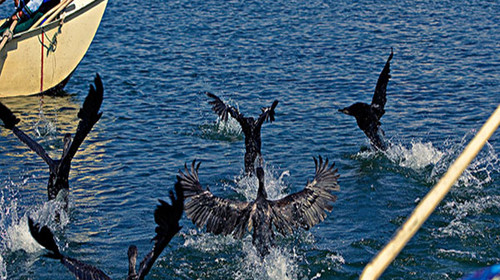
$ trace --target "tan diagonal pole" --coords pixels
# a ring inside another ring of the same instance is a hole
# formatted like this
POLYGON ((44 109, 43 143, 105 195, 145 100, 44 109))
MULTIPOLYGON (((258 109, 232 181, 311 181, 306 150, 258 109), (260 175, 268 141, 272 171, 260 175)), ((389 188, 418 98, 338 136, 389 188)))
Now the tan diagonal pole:
POLYGON ((378 279, 389 265, 395 258, 439 204, 465 169, 476 156, 500 124, 500 104, 494 112, 456 160, 440 180, 426 196, 422 200, 417 206, 409 218, 399 230, 394 237, 364 269, 360 277, 361 280, 378 279))
MULTIPOLYGON (((1 41, 0 44, 0 50, 4 49, 3 48, 10 39, 10 37, 4 36, 1 41)), ((12 36, 13 36, 14 29, 16 26, 18 22, 18 20, 14 20, 11 24, 9 28, 10 31, 12 36)))
POLYGON ((71 3, 74 1, 72 0, 64 0, 50 10, 39 19, 36 23, 31 26, 29 30, 32 30, 40 26, 44 20, 45 22, 43 23, 47 24, 51 22, 57 15, 59 15, 62 10, 71 3))

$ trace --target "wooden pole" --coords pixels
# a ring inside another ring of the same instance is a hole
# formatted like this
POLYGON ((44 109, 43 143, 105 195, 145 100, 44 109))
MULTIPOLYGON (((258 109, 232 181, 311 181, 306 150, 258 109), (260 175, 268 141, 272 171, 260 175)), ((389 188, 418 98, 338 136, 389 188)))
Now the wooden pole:
POLYGON ((456 160, 449 168, 447 172, 426 196, 422 200, 417 206, 410 217, 398 231, 394 237, 364 269, 360 277, 361 280, 378 279, 407 243, 414 235, 442 200, 465 169, 475 157, 500 124, 500 104, 494 112, 456 160))
POLYGON ((65 9, 69 4, 73 2, 73 0, 67 0, 45 21, 48 23, 49 23, 65 9))
POLYGON ((59 14, 62 10, 63 9, 73 1, 74 0, 66 0, 61 2, 50 10, 39 19, 36 23, 31 26, 29 30, 35 29, 36 28, 40 26, 45 19, 48 24, 53 18, 59 14))
MULTIPOLYGON (((9 40, 11 38, 4 36, 6 37, 3 37, 1 42, 0 43, 0 52, 9 40)), ((12 32, 13 35, 14 29, 16 26, 18 22, 18 20, 14 20, 9 28, 10 32, 12 32)))

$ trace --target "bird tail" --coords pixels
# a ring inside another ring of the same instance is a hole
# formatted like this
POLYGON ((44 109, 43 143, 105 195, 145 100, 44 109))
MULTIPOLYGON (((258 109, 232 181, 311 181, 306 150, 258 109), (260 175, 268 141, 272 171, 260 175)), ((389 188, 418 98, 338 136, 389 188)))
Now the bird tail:
POLYGON ((12 112, 12 111, 0 102, 0 118, 4 123, 4 127, 8 128, 6 129, 11 129, 20 121, 12 112))
POLYGON ((33 220, 28 216, 28 223, 29 229, 33 238, 42 246, 52 252, 46 255, 49 257, 56 259, 62 259, 63 257, 59 250, 58 246, 55 242, 53 234, 47 226, 43 226, 41 227, 39 223, 35 224, 33 220))

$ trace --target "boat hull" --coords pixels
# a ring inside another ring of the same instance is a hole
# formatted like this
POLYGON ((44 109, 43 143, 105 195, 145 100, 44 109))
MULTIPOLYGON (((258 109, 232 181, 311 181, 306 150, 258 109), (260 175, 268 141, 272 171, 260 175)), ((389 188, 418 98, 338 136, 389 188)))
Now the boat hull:
POLYGON ((108 0, 87 1, 83 0, 75 0, 68 7, 65 17, 38 28, 17 34, 6 45, 0 52, 0 97, 31 95, 50 91, 56 88, 61 89, 61 85, 65 84, 86 53, 96 33, 105 10, 108 0))

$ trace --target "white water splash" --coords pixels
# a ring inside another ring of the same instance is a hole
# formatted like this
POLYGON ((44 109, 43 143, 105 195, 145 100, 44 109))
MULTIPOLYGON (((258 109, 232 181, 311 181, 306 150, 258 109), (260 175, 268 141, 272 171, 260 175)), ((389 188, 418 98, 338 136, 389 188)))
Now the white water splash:
POLYGON ((380 151, 369 149, 358 152, 355 157, 363 159, 368 159, 376 157, 382 154, 386 156, 391 162, 401 167, 418 171, 430 165, 433 165, 440 161, 443 157, 444 153, 438 149, 430 142, 424 143, 416 140, 412 140, 411 147, 406 147, 402 143, 394 144, 392 143, 386 151, 380 151))
POLYGON ((34 125, 34 129, 39 137, 46 138, 48 135, 50 139, 56 136, 57 129, 55 123, 47 119, 44 113, 42 107, 43 103, 41 100, 39 111, 39 116, 38 120, 34 125))
MULTIPOLYGON (((455 185, 455 186, 480 188, 484 185, 493 182, 491 175, 500 172, 500 161, 492 145, 487 142, 481 151, 461 175, 455 185)), ((430 183, 436 183, 447 170, 451 164, 455 161, 458 156, 469 142, 468 140, 475 134, 472 132, 463 137, 460 143, 453 145, 447 149, 442 159, 436 163, 431 172, 430 177, 430 183)))
POLYGON ((197 229, 193 229, 188 232, 184 237, 184 246, 193 248, 202 252, 209 253, 219 253, 224 251, 230 246, 235 246, 239 241, 234 239, 232 236, 214 235, 213 234, 201 233, 197 229))
POLYGON ((344 260, 343 256, 335 254, 329 254, 331 253, 327 254, 326 258, 331 261, 331 262, 335 264, 344 265, 345 263, 345 258, 344 260))
POLYGON ((0 278, 1 280, 5 280, 7 279, 7 275, 5 263, 4 263, 2 255, 0 255, 0 278))
MULTIPOLYGON (((229 114, 227 122, 222 121, 222 120, 219 116, 217 119, 217 124, 219 128, 219 131, 229 132, 229 133, 234 135, 235 134, 240 135, 242 132, 241 127, 237 120, 236 120, 230 115, 229 114)), ((238 111, 239 111, 239 105, 231 99, 226 100, 228 101, 223 101, 225 104, 230 106, 234 108, 238 111)))
POLYGON ((495 208, 500 209, 500 196, 488 196, 484 197, 481 197, 477 199, 461 202, 451 201, 446 203, 443 209, 457 218, 461 219, 469 215, 475 215, 483 213, 486 209, 495 208))
POLYGON ((444 153, 435 148, 431 142, 424 143, 420 142, 415 142, 411 141, 411 148, 407 148, 400 144, 393 145, 388 148, 384 153, 391 161, 397 164, 402 167, 409 168, 415 170, 419 170, 428 166, 433 165, 440 161, 444 154, 444 153))
POLYGON ((61 213, 60 218, 60 226, 64 226, 68 223, 69 219, 65 211, 63 210, 61 202, 49 201, 44 204, 41 208, 30 213, 25 213, 22 218, 14 222, 6 228, 4 234, 5 238, 4 240, 6 249, 12 252, 19 250, 24 250, 25 252, 32 253, 41 250, 42 248, 32 237, 29 231, 28 224, 28 216, 37 222, 43 224, 53 224, 56 215, 55 212, 61 213))
POLYGON ((219 117, 215 123, 207 124, 200 126, 201 132, 201 137, 208 139, 217 140, 230 141, 228 142, 238 141, 242 140, 242 133, 240 125, 233 118, 229 117, 227 122, 222 121, 219 117))
POLYGON ((229 116, 227 121, 225 123, 219 116, 217 119, 216 123, 216 127, 217 133, 221 134, 226 135, 240 136, 242 133, 241 127, 239 123, 233 118, 229 116))
MULTIPOLYGON (((290 174, 288 170, 284 171, 278 176, 278 171, 273 167, 265 165, 263 166, 265 177, 265 186, 267 194, 269 199, 274 200, 279 199, 289 194, 286 192, 287 186, 283 180, 285 176, 289 176, 290 174)), ((237 183, 235 187, 230 187, 236 192, 244 196, 247 201, 252 201, 256 199, 258 188, 258 179, 256 176, 252 176, 240 175, 233 180, 237 183)))
POLYGON ((69 219, 68 215, 64 209, 63 194, 54 200, 46 202, 40 207, 29 209, 20 217, 19 212, 23 210, 18 204, 17 193, 12 189, 17 189, 17 186, 8 186, 2 190, 0 200, 0 234, 1 238, 0 247, 0 253, 3 254, 8 251, 13 252, 18 250, 22 250, 26 252, 31 253, 41 250, 42 248, 32 237, 29 231, 27 221, 29 216, 37 222, 52 228, 61 228, 69 223, 69 219), (58 218, 60 222, 56 222, 56 213, 60 214, 58 218))
MULTIPOLYGON (((422 142, 418 140, 414 140, 410 143, 411 147, 407 147, 403 144, 392 144, 386 151, 381 152, 370 149, 356 153, 355 157, 363 159, 371 159, 383 155, 393 163, 403 168, 407 168, 412 170, 418 172, 425 181, 432 184, 436 183, 443 175, 460 154, 475 134, 474 130, 465 135, 458 144, 450 141, 445 141, 440 148, 435 147, 432 142, 422 142)), ((455 186, 459 186, 480 188, 484 185, 493 182, 492 174, 500 173, 500 161, 492 145, 487 142, 485 146, 463 173, 458 180, 455 186)))
MULTIPOLYGON (((236 267, 228 271, 232 276, 231 279, 259 279, 266 280, 297 279, 300 272, 299 267, 300 256, 295 253, 295 251, 289 252, 285 249, 277 247, 271 249, 269 255, 262 259, 252 243, 252 239, 249 234, 241 240, 237 240, 229 236, 225 236, 202 233, 200 233, 195 230, 191 230, 185 237, 184 246, 190 247, 203 253, 218 255, 225 252, 238 250, 245 253, 232 260, 236 267)), ((216 262, 225 258, 220 258, 216 257, 216 262)))
POLYGON ((450 250, 444 249, 438 249, 438 254, 448 256, 465 256, 469 258, 477 259, 477 254, 474 252, 470 252, 457 250, 449 249, 450 250))
POLYGON ((252 244, 250 240, 244 240, 242 250, 247 253, 246 255, 239 264, 240 267, 233 274, 233 278, 238 280, 241 279, 266 279, 275 280, 298 279, 299 273, 299 265, 298 265, 300 258, 295 252, 296 251, 289 252, 284 249, 276 248, 272 248, 269 255, 268 255, 262 260, 259 254, 252 244))
MULTIPOLYGON (((236 120, 229 115, 227 121, 223 121, 221 117, 217 117, 216 121, 209 124, 201 125, 202 136, 209 139, 213 139, 231 141, 238 141, 242 139, 242 132, 241 127, 237 120, 236 120)), ((225 102, 226 105, 232 103, 230 99, 229 102, 225 102)), ((237 108, 237 106, 233 106, 233 108, 237 108)))
POLYGON ((438 233, 434 234, 438 237, 444 237, 451 236, 464 238, 472 236, 484 237, 481 226, 471 223, 468 217, 473 216, 481 215, 481 214, 490 210, 499 211, 493 209, 500 209, 500 196, 487 196, 460 202, 454 201, 449 201, 443 206, 442 210, 453 217, 453 220, 446 226, 438 229, 438 233))
POLYGON ((42 247, 32 238, 28 228, 27 222, 27 218, 24 217, 16 223, 11 225, 6 231, 5 236, 6 236, 5 243, 6 241, 5 247, 10 251, 24 250, 25 252, 32 253, 40 250, 42 247))

